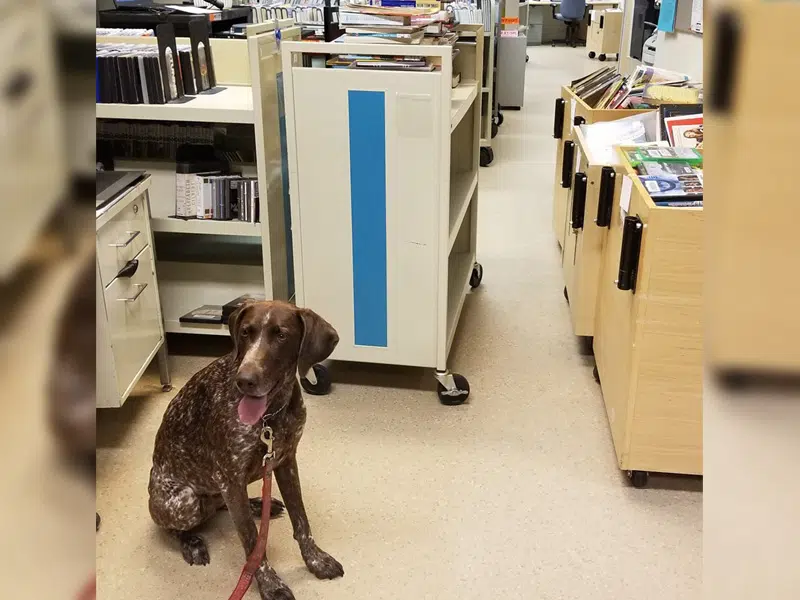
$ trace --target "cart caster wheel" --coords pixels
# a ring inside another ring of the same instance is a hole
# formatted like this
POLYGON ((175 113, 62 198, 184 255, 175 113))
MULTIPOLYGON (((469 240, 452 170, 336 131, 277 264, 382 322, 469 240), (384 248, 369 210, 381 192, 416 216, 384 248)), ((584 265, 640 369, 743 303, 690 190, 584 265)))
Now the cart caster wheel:
POLYGON ((449 390, 439 382, 437 385, 437 392, 440 401, 443 405, 452 406, 461 405, 468 399, 470 391, 469 383, 465 377, 459 374, 452 374, 456 389, 449 390))
POLYGON ((594 57, 595 59, 596 53, 594 51, 590 51, 588 54, 588 57, 593 59, 594 57))
POLYGON ((480 147, 480 166, 484 167, 488 166, 492 163, 494 156, 492 148, 486 147, 480 147))
POLYGON ((593 366, 593 377, 597 384, 600 384, 600 377, 599 372, 597 366, 593 366))
POLYGON ((563 290, 563 294, 568 304, 569 302, 569 297, 567 287, 565 286, 563 290))
POLYGON ((331 380, 328 368, 320 364, 314 364, 313 369, 314 375, 316 379, 316 383, 312 383, 308 378, 304 377, 301 378, 301 386, 306 392, 312 395, 326 395, 331 390, 331 380))
POLYGON ((604 54, 600 54, 598 58, 601 61, 605 61, 606 59, 606 55, 604 54))
POLYGON ((483 268, 481 264, 475 263, 469 282, 470 287, 473 289, 479 287, 482 281, 483 273, 483 268))
POLYGON ((171 392, 173 389, 173 385, 171 384, 163 384, 161 390, 162 388, 162 392, 171 392))
POLYGON ((492 122, 491 127, 491 138, 494 139, 498 134, 499 130, 499 126, 496 122, 492 122))
POLYGON ((649 478, 649 473, 645 471, 635 471, 629 471, 628 474, 632 484, 635 488, 640 489, 647 487, 649 478))
POLYGON ((498 127, 502 125, 504 121, 504 116, 503 114, 498 112, 497 119, 497 123, 498 127))

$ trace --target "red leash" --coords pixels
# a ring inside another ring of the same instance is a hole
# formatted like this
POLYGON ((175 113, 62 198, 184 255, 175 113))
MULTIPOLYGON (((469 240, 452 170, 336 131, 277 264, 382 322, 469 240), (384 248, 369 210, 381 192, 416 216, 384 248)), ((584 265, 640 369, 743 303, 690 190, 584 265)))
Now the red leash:
POLYGON ((262 502, 261 523, 255 547, 247 559, 237 584, 228 600, 242 600, 251 585, 255 572, 259 567, 266 554, 267 540, 269 530, 272 493, 272 474, 267 457, 272 458, 272 430, 265 426, 269 431, 268 454, 265 458, 262 491, 262 502))

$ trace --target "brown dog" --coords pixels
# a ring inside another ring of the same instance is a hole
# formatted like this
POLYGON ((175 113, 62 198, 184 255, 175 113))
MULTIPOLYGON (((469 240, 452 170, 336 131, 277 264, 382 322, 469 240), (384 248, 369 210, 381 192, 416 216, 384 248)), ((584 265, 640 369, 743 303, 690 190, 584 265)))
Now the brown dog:
MULTIPOLYGON (((328 357, 338 342, 338 335, 331 325, 313 312, 281 302, 250 302, 241 307, 229 320, 229 329, 234 342, 234 350, 194 375, 170 403, 156 437, 149 487, 149 509, 154 522, 176 536, 180 542, 184 559, 190 564, 208 564, 209 556, 205 541, 192 531, 222 507, 229 510, 247 555, 253 550, 258 535, 252 514, 260 514, 260 500, 248 500, 247 485, 263 477, 262 461, 266 449, 260 438, 263 423, 274 431, 274 456, 271 463, 305 563, 317 578, 332 579, 343 575, 343 568, 337 561, 318 547, 312 537, 302 498, 296 456, 306 417, 306 413, 297 376, 328 357)), ((255 575, 262 600, 290 600, 295 597, 264 559, 255 575)), ((281 511, 282 505, 273 499, 271 510, 273 515, 281 511)))

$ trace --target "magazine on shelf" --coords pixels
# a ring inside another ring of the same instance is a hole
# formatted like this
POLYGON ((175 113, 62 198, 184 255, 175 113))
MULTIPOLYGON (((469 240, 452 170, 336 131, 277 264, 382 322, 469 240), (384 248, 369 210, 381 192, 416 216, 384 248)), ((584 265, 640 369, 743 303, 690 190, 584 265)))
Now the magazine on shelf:
POLYGON ((677 116, 696 115, 703 113, 703 103, 695 104, 660 104, 658 108, 660 130, 659 128, 659 139, 668 141, 665 122, 666 118, 677 116))
POLYGON ((695 174, 689 174, 685 175, 641 175, 638 177, 654 201, 662 200, 679 197, 690 200, 702 198, 703 192, 703 185, 701 179, 695 174))
POLYGON ((664 122, 668 139, 671 145, 676 147, 693 148, 702 148, 703 140, 703 114, 676 116, 666 118, 664 122))

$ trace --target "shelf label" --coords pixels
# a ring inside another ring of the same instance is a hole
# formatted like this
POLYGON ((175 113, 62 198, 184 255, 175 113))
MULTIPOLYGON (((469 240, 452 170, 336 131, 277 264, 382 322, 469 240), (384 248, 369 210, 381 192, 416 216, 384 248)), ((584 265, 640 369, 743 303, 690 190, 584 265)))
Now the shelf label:
POLYGON ((520 22, 520 21, 518 17, 504 17, 501 19, 501 23, 505 25, 512 24, 517 24, 517 26, 520 22))
POLYGON ((514 38, 518 37, 518 33, 517 30, 501 30, 501 37, 505 37, 514 38))

